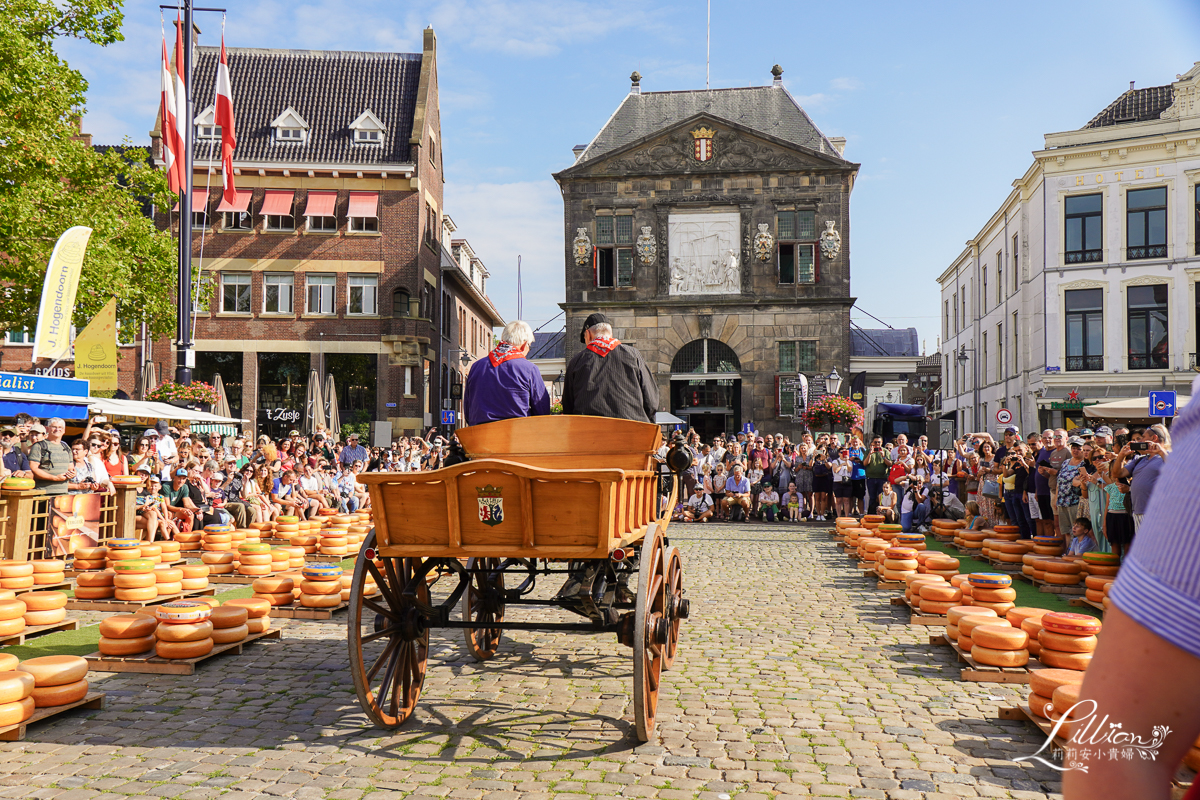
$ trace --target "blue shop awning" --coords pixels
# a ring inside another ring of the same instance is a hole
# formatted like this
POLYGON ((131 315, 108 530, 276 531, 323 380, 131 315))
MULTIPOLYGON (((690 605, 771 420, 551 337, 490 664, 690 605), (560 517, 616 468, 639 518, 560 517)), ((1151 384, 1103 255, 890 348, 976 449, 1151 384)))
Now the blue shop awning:
POLYGON ((88 398, 78 398, 53 395, 46 395, 0 392, 0 417, 10 418, 25 413, 43 420, 55 417, 60 417, 65 420, 85 420, 88 416, 88 398))

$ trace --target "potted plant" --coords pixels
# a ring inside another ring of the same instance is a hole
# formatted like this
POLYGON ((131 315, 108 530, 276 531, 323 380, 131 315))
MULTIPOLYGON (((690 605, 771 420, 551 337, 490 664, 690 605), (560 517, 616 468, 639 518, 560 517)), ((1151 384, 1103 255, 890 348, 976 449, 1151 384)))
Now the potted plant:
POLYGON ((195 382, 185 385, 174 382, 165 382, 146 395, 148 400, 164 402, 177 407, 208 412, 217 403, 217 393, 212 385, 202 382, 195 382))
POLYGON ((818 429, 827 426, 845 425, 849 429, 863 426, 864 414, 862 407, 848 398, 837 395, 824 395, 811 404, 804 412, 803 419, 806 425, 811 429, 818 429))

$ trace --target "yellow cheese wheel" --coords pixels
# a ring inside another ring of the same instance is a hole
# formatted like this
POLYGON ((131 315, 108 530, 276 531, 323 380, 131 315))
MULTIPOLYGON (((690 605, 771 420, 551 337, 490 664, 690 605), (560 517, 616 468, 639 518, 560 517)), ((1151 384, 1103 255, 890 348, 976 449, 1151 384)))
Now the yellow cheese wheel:
POLYGON ((1058 573, 1047 571, 1044 576, 1043 580, 1048 584, 1053 585, 1076 585, 1080 582, 1082 577, 1079 573, 1069 574, 1058 573))
POLYGON ((239 555, 238 563, 243 566, 247 565, 260 566, 270 566, 274 561, 269 553, 244 553, 239 555))
POLYGON ((73 554, 76 560, 82 559, 89 560, 102 560, 106 558, 108 547, 77 547, 73 554))
POLYGON ((290 605, 293 601, 293 593, 289 591, 278 593, 256 592, 253 597, 267 600, 273 606, 290 605))
POLYGON ((120 589, 133 589, 149 587, 155 587, 157 582, 153 572, 145 572, 147 573, 127 574, 118 574, 114 576, 114 586, 120 589))
POLYGON ((989 625, 991 624, 978 625, 973 629, 971 635, 975 645, 997 650, 1021 650, 1026 648, 1028 641, 1028 634, 1018 628, 1011 627, 1006 621, 1002 624, 989 625))
POLYGON ((1077 670, 1082 671, 1086 669, 1092 658, 1093 653, 1069 653, 1050 649, 1043 645, 1038 659, 1045 665, 1052 668, 1077 670))
POLYGON ((310 608, 328 608, 338 606, 341 602, 340 587, 335 594, 322 595, 302 593, 299 599, 302 606, 310 608))
POLYGON ((26 624, 23 616, 8 620, 0 621, 0 636, 11 636, 25 631, 26 624))
POLYGON ((1030 711, 1040 718, 1048 719, 1047 714, 1053 705, 1052 697, 1042 695, 1035 692, 1031 692, 1027 701, 1030 711))
POLYGON ((16 619, 21 619, 28 609, 22 600, 15 599, 0 600, 0 621, 16 619))
POLYGON ((144 636, 127 638, 111 638, 102 636, 99 640, 99 652, 105 655, 114 656, 127 656, 148 653, 154 650, 155 636, 152 634, 144 636))
POLYGON ((318 595, 327 595, 340 593, 342 587, 340 579, 324 581, 302 580, 299 585, 300 590, 305 594, 318 595))
POLYGON ((960 617, 957 623, 962 635, 971 636, 975 627, 979 625, 1007 625, 1006 620, 999 618, 996 614, 990 615, 969 615, 960 617))
POLYGON ((247 611, 249 619, 254 619, 267 616, 271 608, 270 603, 262 599, 250 597, 251 598, 238 598, 229 600, 222 605, 245 608, 247 611))
POLYGON ((1030 672, 1030 689, 1045 698, 1047 702, 1051 699, 1055 690, 1062 685, 1074 683, 1083 683, 1083 673, 1072 669, 1039 669, 1030 672))
POLYGON ((213 609, 209 620, 213 625, 214 631, 241 626, 245 624, 248 618, 247 609, 243 607, 222 605, 213 609))
POLYGON ((35 685, 33 676, 23 671, 10 670, 0 674, 0 704, 15 703, 29 696, 35 685))
POLYGON ((180 642, 165 641, 161 640, 157 641, 155 647, 156 653, 159 657, 169 659, 183 659, 204 656, 213 650, 214 640, 210 637, 194 641, 180 642))
POLYGON ((293 579, 277 576, 272 577, 265 577, 256 579, 252 585, 254 592, 259 593, 269 593, 292 592, 295 588, 293 579))
POLYGON ((65 608, 59 608, 50 610, 34 611, 28 611, 23 617, 25 625, 33 627, 56 624, 66 619, 67 612, 65 608))
POLYGON ((952 608, 962 597, 962 590, 944 583, 928 583, 922 585, 918 591, 921 601, 928 600, 939 602, 950 602, 952 608))
POLYGON ((28 611, 41 611, 64 608, 68 602, 67 593, 59 591, 34 591, 22 595, 21 600, 26 606, 28 611))
POLYGON ((919 566, 918 562, 914 559, 884 559, 883 566, 887 569, 895 571, 915 571, 919 566))
POLYGON ((62 573, 66 568, 66 562, 62 560, 36 560, 31 562, 34 574, 41 573, 62 573))
POLYGON ((78 656, 64 655, 55 655, 34 658, 22 661, 19 669, 30 674, 35 678, 35 686, 39 687, 56 686, 72 683, 80 680, 86 676, 88 669, 88 662, 83 658, 78 656))
POLYGON ((996 602, 1010 602, 1016 599, 1016 591, 1010 587, 1005 587, 992 589, 977 587, 973 587, 972 592, 973 601, 996 602))
POLYGON ((82 587, 111 586, 115 585, 115 575, 111 572, 101 572, 92 574, 81 574, 76 576, 77 585, 82 587))
POLYGON ((180 567, 183 579, 206 578, 210 573, 209 565, 203 564, 188 564, 180 567))
POLYGON ((0 561, 0 578, 14 578, 32 576, 34 573, 34 566, 31 562, 9 561, 0 561))
POLYGON ((277 562, 281 561, 286 562, 289 558, 289 554, 282 548, 275 548, 270 551, 271 560, 277 562))
POLYGON ((19 701, 0 706, 0 726, 5 726, 17 724, 30 718, 36 710, 35 700, 31 697, 27 697, 19 701))
POLYGON ((64 571, 56 573, 37 573, 32 576, 33 580, 33 585, 38 586, 52 586, 59 585, 65 582, 66 578, 64 571))
POLYGON ((1026 619, 1033 618, 1040 618, 1048 610, 1039 608, 1027 607, 1015 607, 1007 612, 1005 616, 1007 621, 1015 627, 1021 627, 1022 622, 1026 619))
POLYGON ((222 564, 233 564, 236 560, 236 554, 232 552, 206 552, 201 554, 201 562, 207 565, 222 564))
POLYGON ((966 616, 996 616, 995 612, 988 609, 981 609, 977 607, 959 605, 951 608, 947 612, 947 620, 949 624, 957 625, 960 620, 966 616))
POLYGON ((116 599, 128 602, 152 600, 158 597, 156 586, 152 585, 151 586, 142 588, 116 588, 115 593, 116 599))
POLYGON ((103 570, 106 565, 105 559, 89 560, 77 558, 73 561, 73 569, 77 571, 84 571, 103 570))
POLYGON ((1001 667, 1018 667, 1026 665, 1029 659, 1029 652, 1025 649, 1012 649, 1004 650, 985 647, 975 643, 971 650, 971 657, 980 664, 1001 667))
POLYGON ((160 583, 156 584, 156 590, 158 598, 181 593, 184 589, 182 581, 167 583, 160 583))
POLYGON ((271 574, 272 569, 269 563, 265 565, 252 565, 242 564, 237 567, 237 572, 242 575, 254 576, 267 575, 271 574))
POLYGON ((158 622, 154 618, 141 615, 127 614, 105 617, 98 626, 101 636, 114 639, 137 638, 153 635, 158 622))
POLYGON ((246 626, 249 634, 255 634, 262 633, 270 629, 271 625, 271 619, 266 616, 248 619, 246 626))
POLYGON ((277 524, 275 527, 275 533, 291 533, 300 531, 300 526, 295 523, 286 523, 282 524, 277 524))
POLYGON ((997 616, 1003 618, 1011 608, 1015 607, 1015 604, 1011 602, 989 602, 980 600, 976 598, 972 597, 972 604, 981 608, 987 608, 996 612, 997 616))
POLYGON ((1067 714, 1079 701, 1081 692, 1082 684, 1064 684, 1056 689, 1052 697, 1052 701, 1055 711, 1063 715, 1067 714))
POLYGON ((946 627, 946 635, 949 640, 954 641, 958 639, 960 634, 957 625, 949 625, 949 623, 946 627))
POLYGON ((154 575, 158 583, 172 583, 180 581, 184 578, 184 573, 182 569, 176 568, 167 568, 165 569, 159 569, 155 570, 154 575))
MULTIPOLYGON (((918 608, 922 614, 943 615, 951 608, 956 607, 956 601, 938 601, 926 599, 922 597, 919 600, 918 608)), ((351 590, 347 589, 343 591, 343 599, 348 599, 351 590)))
MULTIPOLYGON (((341 536, 331 536, 323 535, 319 543, 322 548, 331 548, 344 547, 348 545, 348 541, 347 537, 341 536)), ((915 562, 911 569, 917 569, 915 562)))
POLYGON ((159 556, 163 553, 162 545, 158 543, 143 542, 137 546, 143 558, 153 558, 159 556))
POLYGON ((222 644, 238 642, 242 640, 249 634, 248 626, 244 623, 233 627, 220 628, 213 631, 212 638, 215 644, 222 644))
POLYGON ((77 586, 75 590, 75 598, 80 600, 99 599, 105 599, 114 597, 115 593, 115 589, 112 585, 91 587, 77 586))
POLYGON ((122 549, 121 550, 109 548, 108 552, 106 556, 106 560, 111 562, 118 561, 141 559, 140 548, 122 549))
POLYGON ((1038 640, 1042 647, 1065 653, 1093 653, 1098 643, 1098 637, 1094 635, 1078 636, 1058 633, 1044 629, 1038 633, 1038 640))
POLYGON ((34 586, 34 577, 31 573, 29 576, 6 578, 0 578, 0 588, 9 589, 24 589, 34 586))
POLYGON ((968 636, 961 633, 961 630, 959 636, 956 642, 957 646, 965 652, 969 653, 973 646, 973 640, 968 636))
POLYGON ((209 581, 207 577, 199 578, 185 578, 179 583, 183 591, 190 591, 206 589, 209 585, 209 581))
POLYGON ((19 665, 19 659, 14 655, 10 653, 0 653, 0 673, 9 672, 17 669, 19 665))
POLYGON ((210 638, 214 627, 207 619, 199 622, 190 622, 172 623, 160 622, 155 631, 156 640, 162 642, 190 642, 210 638))

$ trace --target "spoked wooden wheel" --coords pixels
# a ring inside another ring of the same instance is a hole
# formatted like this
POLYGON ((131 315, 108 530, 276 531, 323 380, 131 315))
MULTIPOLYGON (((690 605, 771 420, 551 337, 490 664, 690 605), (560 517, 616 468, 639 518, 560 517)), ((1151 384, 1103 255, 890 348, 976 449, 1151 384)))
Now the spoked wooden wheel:
POLYGON ((656 525, 654 531, 646 536, 639 555, 640 567, 634 625, 634 715, 639 741, 649 741, 655 729, 657 705, 661 674, 665 658, 669 624, 666 618, 666 580, 661 531, 656 525))
POLYGON ((467 649, 476 660, 485 661, 494 657, 500 642, 503 628, 498 624, 504 621, 505 606, 503 600, 505 585, 503 572, 496 572, 494 578, 488 578, 502 563, 500 558, 470 558, 466 566, 468 570, 480 570, 471 577, 461 601, 462 621, 489 624, 497 623, 496 627, 463 630, 467 649))
MULTIPOLYGON (((375 549, 375 535, 372 531, 365 541, 356 564, 351 591, 348 625, 348 637, 350 668, 360 704, 369 717, 379 726, 397 727, 412 715, 420 695, 427 667, 429 634, 425 621, 411 598, 404 598, 403 591, 412 578, 419 560, 379 558, 377 562, 367 558, 375 549), (365 579, 369 573, 380 590, 374 597, 364 597, 365 579), (363 633, 364 623, 370 631, 363 633)), ((418 601, 429 606, 429 590, 423 581, 417 589, 418 601)))
POLYGON ((681 622, 689 613, 689 605, 683 594, 682 563, 678 548, 672 546, 663 550, 666 580, 666 603, 668 626, 668 637, 665 650, 663 669, 670 669, 674 662, 678 646, 681 622))

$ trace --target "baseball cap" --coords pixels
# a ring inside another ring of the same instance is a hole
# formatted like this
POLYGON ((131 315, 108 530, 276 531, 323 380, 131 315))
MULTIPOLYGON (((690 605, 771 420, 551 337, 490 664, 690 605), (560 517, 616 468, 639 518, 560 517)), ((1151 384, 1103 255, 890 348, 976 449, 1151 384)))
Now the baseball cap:
POLYGON ((1106 426, 1100 426, 1095 430, 1095 434, 1100 436, 1109 437, 1109 438, 1113 437, 1113 431, 1110 427, 1106 426))
POLYGON ((1078 435, 1082 438, 1087 438, 1094 437, 1094 432, 1090 428, 1079 431, 1078 435))
POLYGON ((611 324, 609 319, 603 313, 592 313, 586 319, 580 333, 580 342, 585 343, 585 332, 592 327, 599 324, 606 323, 611 324))
POLYGON ((30 426, 30 431, 36 433, 45 434, 46 430, 45 426, 39 423, 36 423, 30 426))
POLYGON ((1014 425, 1009 425, 1011 426, 1006 427, 1004 431, 1007 434, 1015 434, 1019 435, 1020 431, 1018 427, 1014 425))
POLYGON ((1077 436, 1071 437, 1068 441, 1068 446, 1082 446, 1084 443, 1083 439, 1077 436))
POLYGON ((4 426, 0 428, 0 434, 8 433, 16 436, 17 432, 14 427, 10 426, 4 426))
POLYGON ((150 468, 147 465, 143 464, 136 468, 135 472, 142 473, 150 474, 151 472, 150 468))
POLYGON ((146 437, 158 437, 159 433, 155 428, 145 429, 143 436, 146 437))
POLYGON ((173 473, 175 476, 179 476, 186 477, 188 474, 187 470, 183 468, 179 468, 173 473))
POLYGON ((299 436, 300 434, 298 430, 293 429, 289 431, 289 437, 294 436, 299 436))

